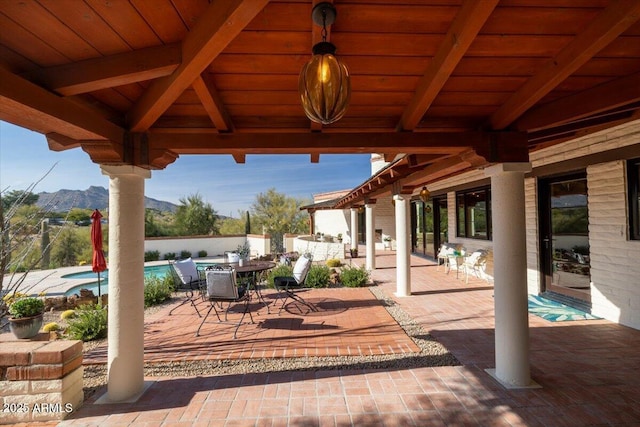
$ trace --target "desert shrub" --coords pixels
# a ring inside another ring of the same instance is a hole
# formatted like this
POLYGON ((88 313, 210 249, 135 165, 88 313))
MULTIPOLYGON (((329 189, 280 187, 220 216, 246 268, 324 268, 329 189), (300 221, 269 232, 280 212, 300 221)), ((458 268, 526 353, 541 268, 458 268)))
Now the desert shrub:
POLYGON ((153 275, 145 278, 144 293, 144 304, 145 308, 162 303, 163 302, 170 298, 173 291, 173 278, 169 275, 160 277, 153 275))
POLYGON ((315 288, 328 287, 331 271, 327 266, 323 265, 312 265, 308 272, 304 283, 305 287, 315 288))
POLYGON ((331 268, 340 267, 342 263, 341 262, 339 259, 333 258, 332 259, 328 259, 326 262, 327 267, 331 268))
POLYGON ((159 251, 155 250, 151 251, 146 251, 144 257, 145 262, 152 261, 157 261, 160 259, 160 255, 159 251))
POLYGON ((206 250, 200 250, 198 253, 198 257, 201 258, 203 258, 207 256, 208 254, 206 250))
POLYGON ((364 266, 359 268, 346 266, 341 270, 340 279, 342 284, 347 287, 361 287, 366 285, 369 281, 369 273, 364 266))
POLYGON ((49 332, 56 331, 60 330, 60 325, 54 322, 51 322, 44 325, 43 330, 45 332, 49 332))
POLYGON ((183 250, 180 253, 180 258, 183 259, 190 258, 192 255, 191 251, 183 250))
POLYGON ((167 260, 172 260, 176 258, 176 257, 175 253, 171 252, 164 254, 164 259, 167 260))
POLYGON ((62 312, 60 316, 61 319, 64 320, 71 318, 75 316, 75 310, 71 309, 70 309, 62 312))
POLYGON ((274 278, 282 276, 287 277, 291 277, 293 274, 293 268, 288 265, 278 265, 270 271, 267 280, 268 287, 274 288, 274 278))
POLYGON ((106 337, 108 321, 107 309, 100 304, 86 304, 78 307, 75 311, 76 315, 72 318, 68 319, 68 326, 66 330, 66 334, 70 339, 86 341, 90 341, 106 337))

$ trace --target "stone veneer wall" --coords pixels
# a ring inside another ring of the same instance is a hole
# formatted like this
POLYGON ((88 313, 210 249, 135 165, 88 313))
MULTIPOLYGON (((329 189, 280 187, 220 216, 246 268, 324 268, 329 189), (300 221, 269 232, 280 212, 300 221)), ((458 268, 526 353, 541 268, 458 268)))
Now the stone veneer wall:
POLYGON ((0 403, 3 407, 0 411, 0 424, 25 423, 32 421, 43 421, 62 420, 82 405, 84 397, 83 391, 82 342, 65 340, 47 341, 26 340, 4 341, 0 341, 0 403))

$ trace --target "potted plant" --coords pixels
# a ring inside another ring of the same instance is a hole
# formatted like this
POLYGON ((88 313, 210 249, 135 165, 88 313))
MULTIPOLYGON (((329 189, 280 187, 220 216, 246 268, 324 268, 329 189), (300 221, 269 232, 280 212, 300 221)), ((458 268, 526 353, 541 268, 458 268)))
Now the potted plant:
POLYGON ((238 246, 236 251, 239 257, 239 266, 243 266, 245 261, 249 260, 250 250, 249 244, 246 240, 243 245, 238 246))
POLYGON ((9 306, 9 319, 10 329, 15 336, 20 339, 30 338, 38 334, 43 322, 43 315, 45 308, 43 300, 37 297, 24 297, 16 300, 9 306))
POLYGON ((358 256, 358 250, 357 248, 353 248, 349 250, 351 251, 350 252, 351 258, 357 258, 358 256))
POLYGON ((391 240, 392 240, 390 236, 385 236, 383 240, 383 244, 385 249, 389 249, 391 246, 391 240))
POLYGON ((338 233, 337 235, 337 239, 338 243, 342 243, 343 239, 342 233, 338 233))

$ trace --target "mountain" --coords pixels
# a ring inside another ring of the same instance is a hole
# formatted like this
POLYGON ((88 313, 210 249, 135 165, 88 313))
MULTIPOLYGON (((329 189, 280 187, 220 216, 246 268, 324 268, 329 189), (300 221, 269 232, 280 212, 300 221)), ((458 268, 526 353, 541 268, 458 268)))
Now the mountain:
MULTIPOLYGON (((39 198, 37 204, 37 206, 56 212, 66 212, 73 208, 92 209, 105 210, 108 206, 109 195, 107 188, 96 186, 91 186, 86 190, 73 190, 63 189, 52 193, 44 192, 38 193, 39 198)), ((165 211, 175 212, 177 205, 169 202, 157 200, 149 197, 145 197, 145 208, 150 208, 165 211)))

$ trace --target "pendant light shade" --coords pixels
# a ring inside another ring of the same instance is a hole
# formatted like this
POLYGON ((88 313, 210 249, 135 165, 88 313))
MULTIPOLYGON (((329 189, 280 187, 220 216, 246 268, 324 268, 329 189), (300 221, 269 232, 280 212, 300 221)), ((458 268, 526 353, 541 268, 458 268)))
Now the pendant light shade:
POLYGON ((327 32, 326 27, 334 22, 336 15, 335 7, 330 3, 317 3, 312 12, 312 18, 315 23, 322 26, 323 41, 313 46, 313 56, 310 61, 303 66, 299 78, 299 91, 302 106, 308 118, 316 123, 327 124, 335 122, 344 116, 349 103, 351 93, 349 72, 346 66, 335 56, 336 48, 332 43, 326 41, 327 32))
POLYGON ((421 200, 425 203, 429 200, 430 194, 431 193, 427 190, 426 186, 423 186, 423 187, 419 194, 421 200))

